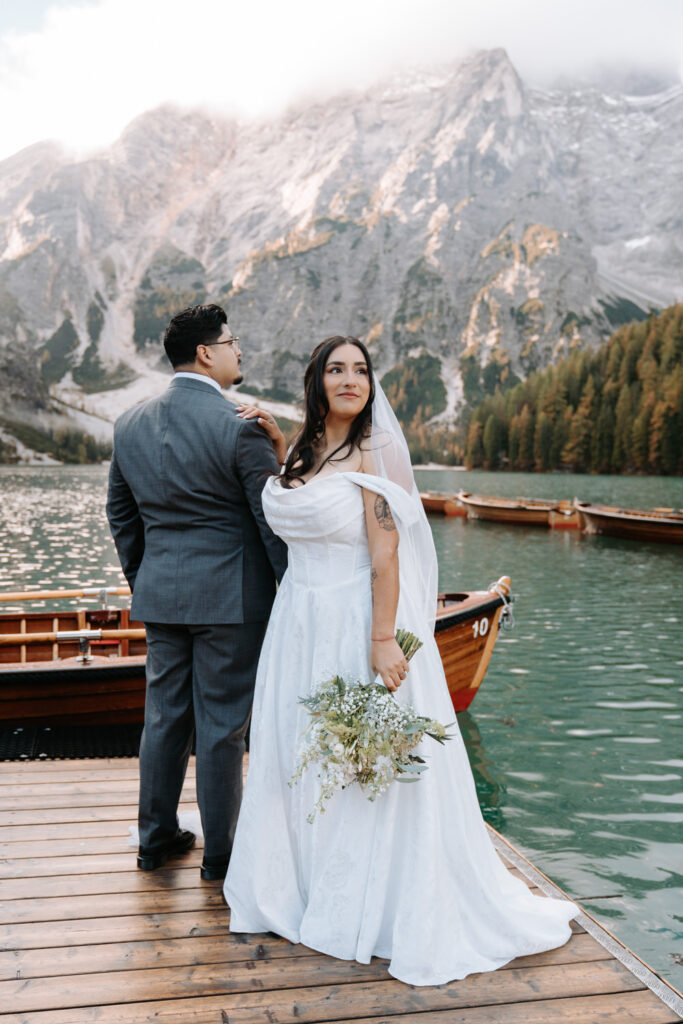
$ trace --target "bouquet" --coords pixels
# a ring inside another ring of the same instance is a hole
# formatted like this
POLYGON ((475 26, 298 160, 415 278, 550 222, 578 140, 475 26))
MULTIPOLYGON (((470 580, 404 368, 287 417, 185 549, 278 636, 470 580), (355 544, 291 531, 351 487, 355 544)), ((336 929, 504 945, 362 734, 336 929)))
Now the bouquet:
MULTIPOLYGON (((338 788, 344 788, 357 781, 371 802, 393 782, 416 782, 427 766, 423 758, 410 752, 427 736, 442 744, 450 737, 443 724, 418 714, 412 706, 399 704, 382 683, 349 683, 337 675, 299 702, 309 710, 311 720, 298 753, 297 766, 288 785, 293 786, 310 766, 317 765, 321 788, 319 797, 307 820, 313 822, 317 811, 324 812, 324 805, 338 788)), ((409 661, 423 644, 407 630, 398 630, 395 638, 409 661)))

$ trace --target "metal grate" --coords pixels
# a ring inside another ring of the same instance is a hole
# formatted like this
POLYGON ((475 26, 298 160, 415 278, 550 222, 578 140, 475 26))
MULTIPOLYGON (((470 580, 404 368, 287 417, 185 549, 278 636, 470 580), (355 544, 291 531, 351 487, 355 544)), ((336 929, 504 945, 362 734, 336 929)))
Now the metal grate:
POLYGON ((0 729, 0 760, 13 761, 115 757, 138 757, 142 724, 127 725, 73 726, 6 728, 0 729))

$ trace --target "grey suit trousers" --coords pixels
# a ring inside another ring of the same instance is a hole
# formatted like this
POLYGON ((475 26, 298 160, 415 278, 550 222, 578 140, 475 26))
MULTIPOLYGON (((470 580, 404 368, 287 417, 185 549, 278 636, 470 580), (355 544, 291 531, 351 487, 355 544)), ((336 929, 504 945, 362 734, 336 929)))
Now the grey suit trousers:
POLYGON ((145 623, 147 634, 147 687, 144 728, 140 748, 140 781, 139 826, 140 845, 150 852, 164 845, 178 829, 176 812, 196 728, 197 743, 196 754, 197 796, 205 838, 204 857, 229 858, 242 794, 242 765, 259 655, 266 623, 246 623, 227 625, 184 625, 145 623))

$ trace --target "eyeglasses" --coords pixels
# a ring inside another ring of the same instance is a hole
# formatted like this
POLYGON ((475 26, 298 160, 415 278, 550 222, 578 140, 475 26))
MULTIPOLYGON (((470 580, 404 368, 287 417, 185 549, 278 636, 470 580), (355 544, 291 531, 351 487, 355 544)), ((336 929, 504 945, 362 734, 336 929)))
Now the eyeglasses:
POLYGON ((212 342, 203 344, 208 347, 226 344, 230 345, 239 344, 240 340, 239 337, 232 337, 228 339, 219 340, 212 342))

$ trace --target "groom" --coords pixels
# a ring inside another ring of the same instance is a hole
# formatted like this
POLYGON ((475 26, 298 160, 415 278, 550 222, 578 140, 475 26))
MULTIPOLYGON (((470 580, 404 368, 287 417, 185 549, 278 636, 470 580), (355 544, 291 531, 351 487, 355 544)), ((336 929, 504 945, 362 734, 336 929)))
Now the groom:
POLYGON ((197 796, 205 839, 201 878, 208 881, 226 876, 241 796, 243 757, 258 658, 275 591, 286 566, 286 548, 265 523, 260 496, 267 476, 279 470, 272 443, 264 430, 223 398, 220 389, 241 382, 239 339, 231 335, 224 310, 213 304, 184 309, 169 322, 163 345, 176 374, 166 392, 125 412, 116 422, 106 512, 123 570, 133 592, 131 617, 146 623, 147 643, 145 723, 140 746, 139 849, 137 864, 143 870, 153 870, 192 847, 196 836, 178 827, 177 808, 195 732, 197 796))

